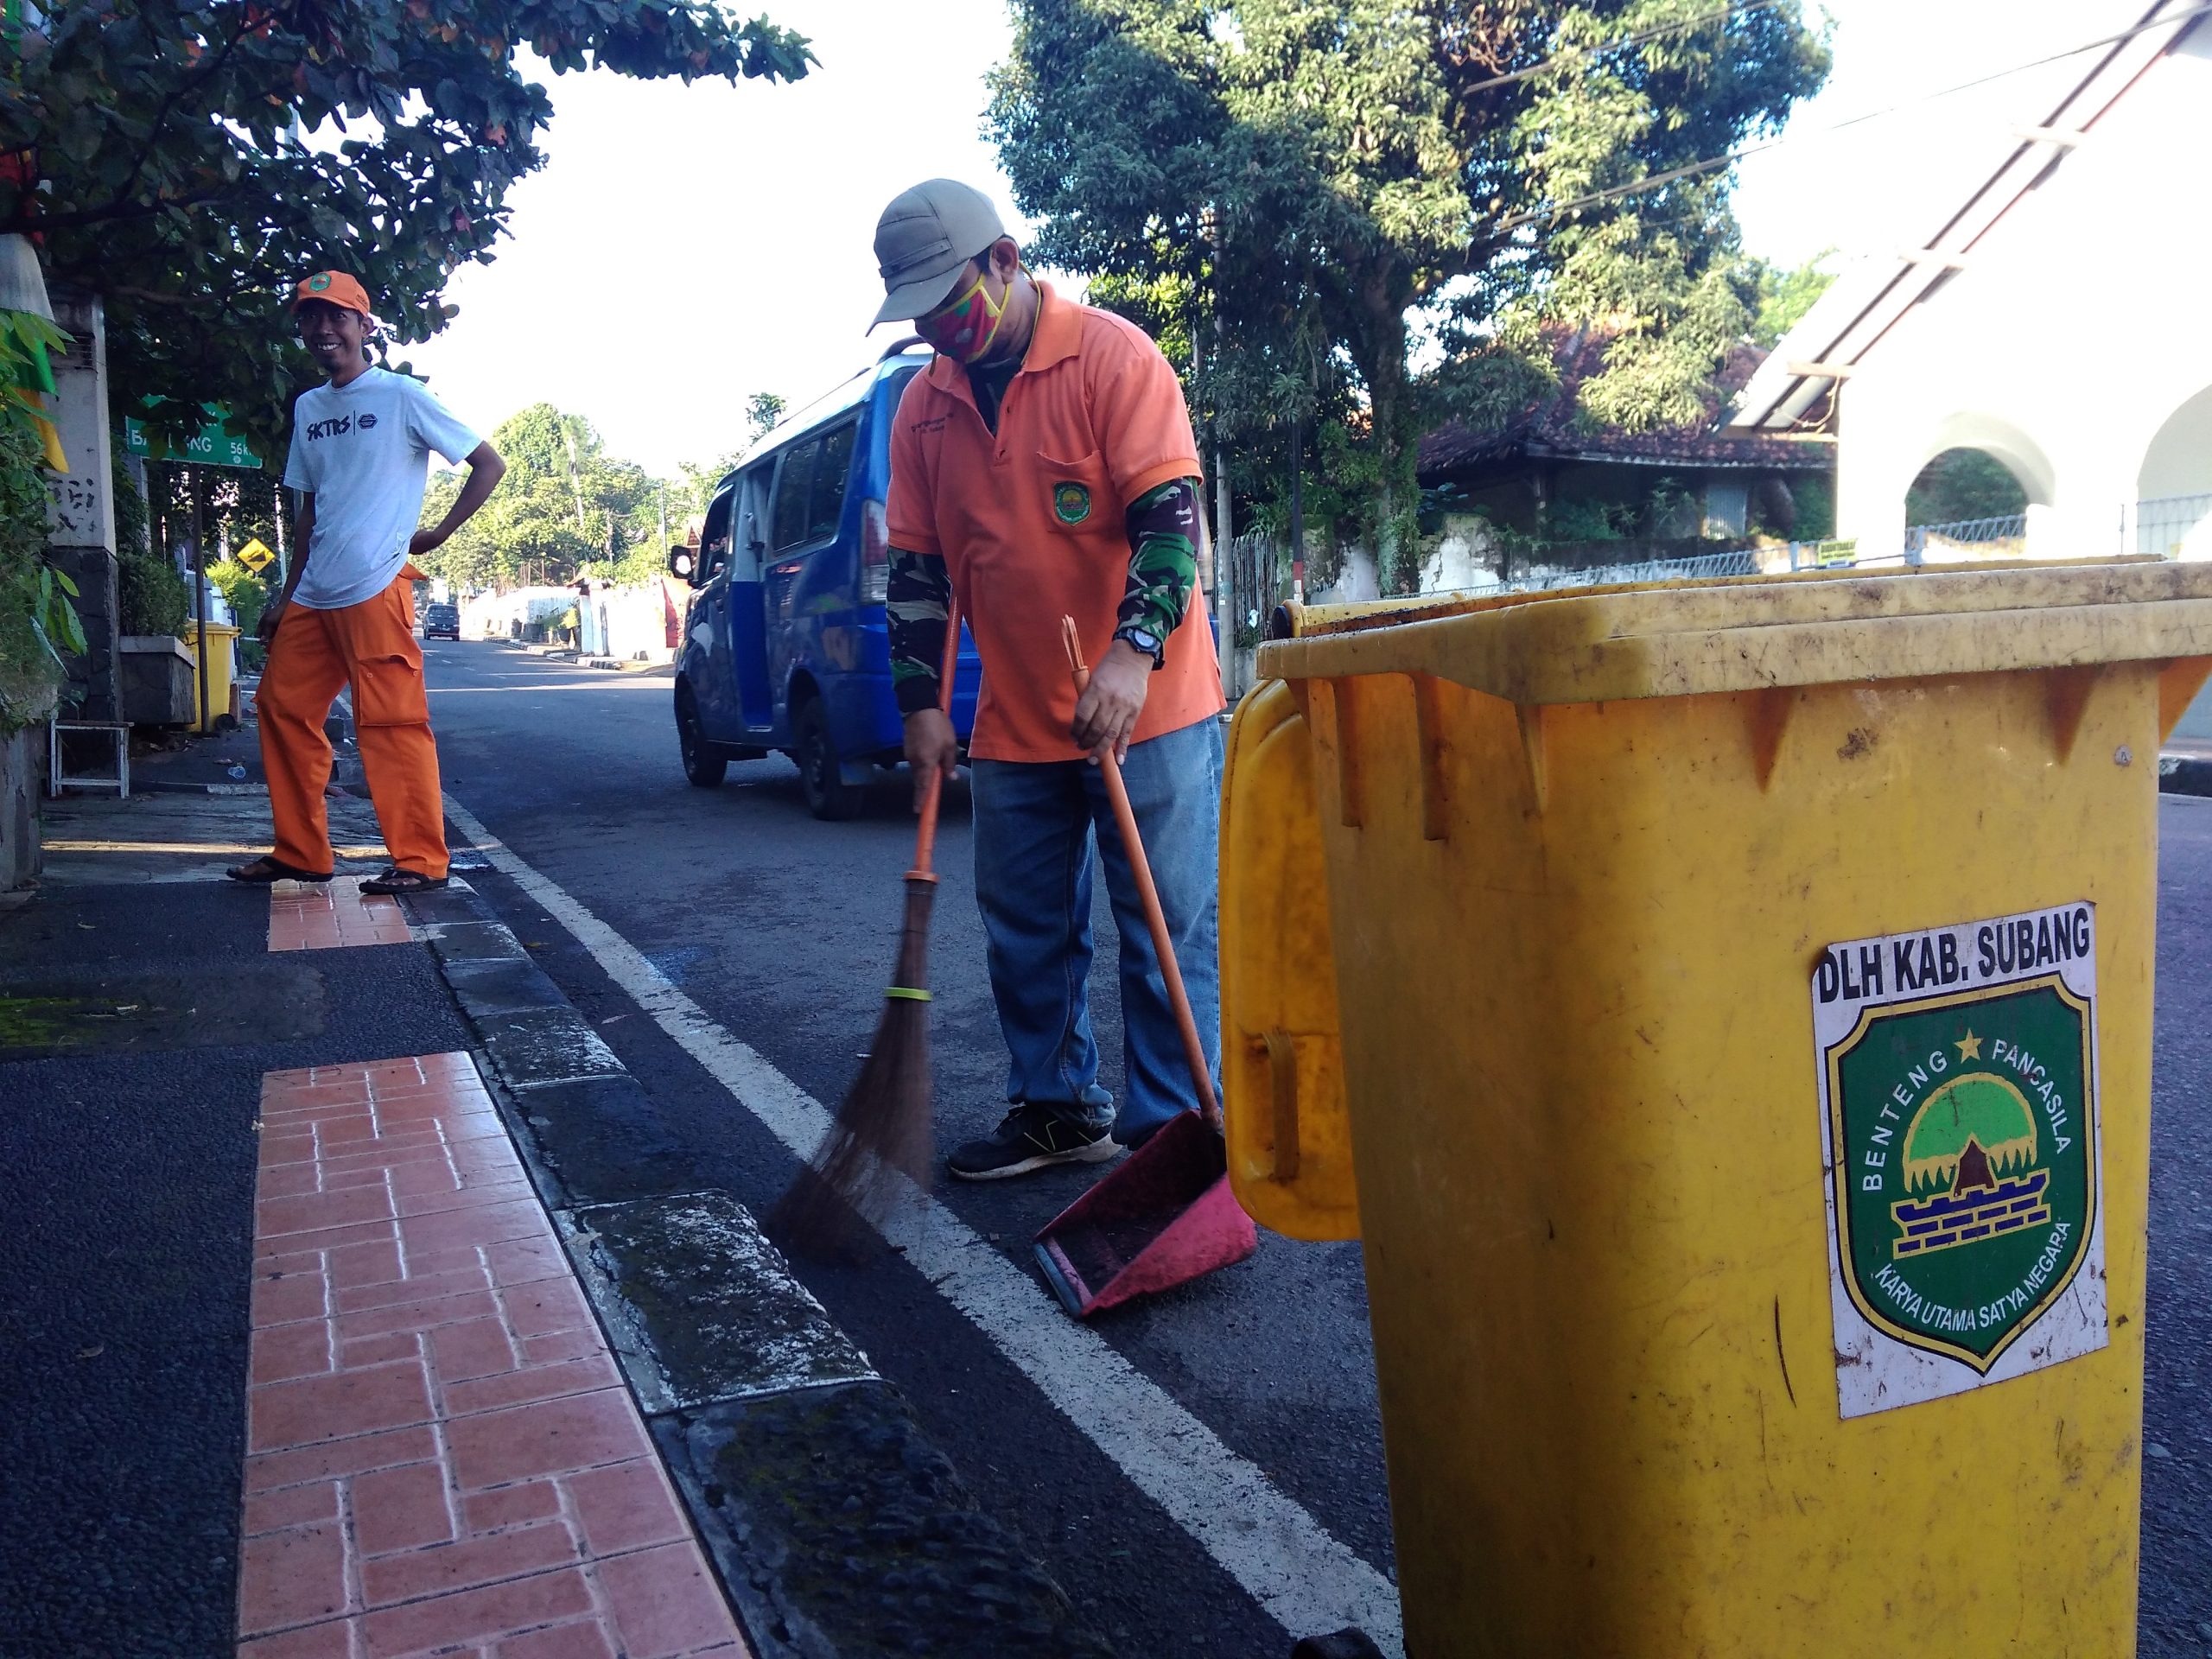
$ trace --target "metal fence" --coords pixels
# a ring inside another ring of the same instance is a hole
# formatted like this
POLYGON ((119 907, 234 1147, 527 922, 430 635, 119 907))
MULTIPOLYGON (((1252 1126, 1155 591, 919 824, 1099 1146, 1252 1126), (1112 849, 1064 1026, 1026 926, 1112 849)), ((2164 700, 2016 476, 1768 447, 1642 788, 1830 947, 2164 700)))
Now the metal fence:
MULTIPOLYGON (((1550 591, 1566 588, 1684 581, 1844 567, 1906 567, 2024 552, 2028 518, 2025 513, 1909 527, 1901 544, 1880 552, 1864 550, 1855 538, 1790 543, 1784 547, 1731 549, 1673 559, 1651 559, 1591 566, 1531 565, 1500 581, 1440 591, 1471 597, 1550 591)), ((1233 639, 1223 642, 1233 690, 1242 690, 1251 645, 1264 635, 1274 608, 1290 597, 1291 575, 1287 547, 1267 531, 1256 531, 1231 538, 1222 563, 1229 580, 1233 639)), ((2169 558, 2212 556, 2212 493, 2143 500, 2123 509, 2118 551, 2169 558)))
POLYGON ((1548 591, 1557 588, 1711 578, 1758 574, 1761 567, 1755 550, 1741 549, 1716 551, 1678 559, 1643 561, 1575 568, 1534 566, 1506 580, 1455 591, 1473 596, 1548 591))
POLYGON ((1967 550, 1977 556, 2025 551, 2028 518, 2023 513, 1908 527, 1905 534, 1904 563, 1916 566, 1933 560, 1941 563, 1950 550, 1967 550))
POLYGON ((2164 558, 2177 558, 2190 556, 2212 556, 2212 493, 2152 499, 2136 502, 2123 512, 2120 531, 2120 551, 2164 558))

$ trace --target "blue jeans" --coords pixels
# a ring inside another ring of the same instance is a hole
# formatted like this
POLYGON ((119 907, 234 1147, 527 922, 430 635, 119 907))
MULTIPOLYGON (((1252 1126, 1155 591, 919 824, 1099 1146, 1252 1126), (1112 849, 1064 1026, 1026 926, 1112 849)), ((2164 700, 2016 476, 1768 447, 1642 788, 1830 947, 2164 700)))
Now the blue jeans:
MULTIPOLYGON (((1092 1128, 1111 1122, 1116 1140, 1133 1144, 1197 1102, 1181 1039, 1100 771, 1087 761, 1029 763, 982 760, 972 763, 975 882, 987 938, 989 976, 1010 1060, 1007 1098, 1048 1107, 1092 1128), (1128 1097, 1116 1114, 1111 1095, 1097 1084, 1099 1059, 1088 1012, 1088 980, 1093 956, 1091 850, 1095 834, 1120 939, 1120 976, 1128 1097)), ((1211 719, 1132 746, 1122 771, 1217 1091, 1219 1071, 1219 997, 1217 938, 1218 810, 1224 746, 1219 721, 1211 719)))

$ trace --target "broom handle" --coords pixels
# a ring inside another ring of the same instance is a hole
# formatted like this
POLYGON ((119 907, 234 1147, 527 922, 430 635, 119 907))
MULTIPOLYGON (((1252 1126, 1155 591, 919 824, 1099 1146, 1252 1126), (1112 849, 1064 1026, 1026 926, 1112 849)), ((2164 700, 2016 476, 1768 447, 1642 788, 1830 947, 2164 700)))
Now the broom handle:
MULTIPOLYGON (((1190 1073, 1205 1122, 1218 1133, 1223 1128, 1222 1116, 1162 907, 1148 864, 1117 759, 1109 744, 1097 756, 1126 855, 1128 860, 1171 1004, 1178 1023, 1190 1073)), ((1073 618, 1064 616, 1062 632, 1078 698, 1088 686, 1090 676, 1073 618)))
MULTIPOLYGON (((906 879, 934 881, 933 853, 944 773, 942 768, 933 767, 922 780, 915 862, 906 879)), ((940 682, 939 709, 950 719, 957 660, 960 620, 957 594, 951 593, 948 583, 947 635, 940 682)))

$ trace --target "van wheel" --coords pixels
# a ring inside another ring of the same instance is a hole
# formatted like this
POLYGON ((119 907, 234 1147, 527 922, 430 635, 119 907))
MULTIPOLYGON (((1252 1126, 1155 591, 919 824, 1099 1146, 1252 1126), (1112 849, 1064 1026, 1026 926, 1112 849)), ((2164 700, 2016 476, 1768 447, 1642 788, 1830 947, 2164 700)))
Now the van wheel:
POLYGON ((707 790, 719 787, 725 779, 728 759, 704 737, 700 728, 695 699, 687 687, 676 693, 675 709, 683 766, 687 779, 693 786, 707 790))
POLYGON ((794 735, 793 759, 800 772, 804 797, 810 813, 825 821, 846 821, 860 814, 865 801, 865 789, 843 783, 824 704, 819 696, 810 696, 798 706, 793 716, 794 735))

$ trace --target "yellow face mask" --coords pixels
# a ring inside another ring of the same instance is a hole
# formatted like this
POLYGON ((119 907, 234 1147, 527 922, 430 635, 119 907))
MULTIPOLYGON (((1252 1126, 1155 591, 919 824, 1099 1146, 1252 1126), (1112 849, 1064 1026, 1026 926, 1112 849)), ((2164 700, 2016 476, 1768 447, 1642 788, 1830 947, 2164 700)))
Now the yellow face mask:
POLYGON ((990 348, 1008 307, 1006 300, 993 303, 983 276, 980 277, 957 298, 914 322, 917 333, 941 354, 965 365, 982 360, 990 348))

